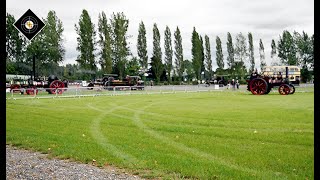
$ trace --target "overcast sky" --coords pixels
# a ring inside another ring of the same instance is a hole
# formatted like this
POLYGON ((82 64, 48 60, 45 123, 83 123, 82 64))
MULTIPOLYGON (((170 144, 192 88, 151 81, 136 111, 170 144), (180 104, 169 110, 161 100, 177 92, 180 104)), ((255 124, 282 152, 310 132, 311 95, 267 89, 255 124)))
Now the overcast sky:
POLYGON ((74 63, 79 53, 76 51, 77 41, 76 42, 77 35, 74 26, 78 24, 79 18, 83 9, 88 11, 92 21, 97 28, 98 16, 103 10, 110 19, 112 12, 124 12, 125 16, 129 19, 129 24, 128 35, 132 35, 129 41, 132 54, 137 57, 137 50, 136 46, 139 22, 143 21, 146 27, 147 35, 147 41, 149 60, 152 55, 152 32, 153 24, 156 23, 160 32, 162 53, 164 53, 164 31, 166 26, 169 26, 172 34, 172 40, 174 40, 173 34, 178 25, 182 35, 184 59, 192 59, 191 50, 191 38, 193 27, 195 27, 197 32, 203 36, 208 35, 210 39, 211 51, 214 69, 217 67, 215 61, 216 36, 220 37, 224 54, 225 66, 227 57, 226 44, 227 32, 231 33, 234 45, 236 36, 241 32, 247 37, 248 32, 252 33, 254 42, 255 56, 256 64, 260 64, 259 57, 259 39, 262 39, 264 45, 267 63, 270 64, 271 39, 277 41, 284 30, 291 32, 296 31, 300 33, 304 31, 309 35, 314 34, 314 0, 210 0, 84 0, 11 0, 6 0, 6 7, 7 13, 13 14, 16 20, 30 8, 39 18, 46 18, 47 14, 50 10, 54 10, 63 24, 64 30, 64 46, 66 50, 64 64, 69 63, 74 63))

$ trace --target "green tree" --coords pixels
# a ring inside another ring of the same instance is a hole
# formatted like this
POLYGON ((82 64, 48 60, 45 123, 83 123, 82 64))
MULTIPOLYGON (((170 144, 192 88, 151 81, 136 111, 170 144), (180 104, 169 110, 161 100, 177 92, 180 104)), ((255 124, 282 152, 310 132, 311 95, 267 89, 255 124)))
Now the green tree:
POLYGON ((205 69, 207 70, 209 77, 209 79, 211 79, 213 75, 212 66, 211 51, 210 44, 210 40, 208 36, 206 34, 205 36, 205 63, 206 61, 205 65, 205 69))
POLYGON ((278 48, 278 57, 279 57, 281 62, 286 65, 296 65, 298 64, 298 60, 296 56, 296 52, 297 52, 295 45, 295 42, 293 37, 290 33, 289 31, 285 30, 280 38, 279 37, 278 45, 277 50, 278 48))
POLYGON ((63 46, 64 40, 62 34, 64 30, 63 25, 60 19, 56 15, 55 11, 49 11, 46 19, 43 19, 43 21, 46 25, 40 33, 30 41, 28 43, 26 51, 26 58, 30 65, 30 70, 33 63, 33 58, 35 58, 35 65, 36 69, 35 76, 43 75, 47 76, 53 74, 57 76, 61 70, 60 75, 63 75, 63 68, 59 67, 59 63, 63 62, 64 58, 65 50, 63 46))
POLYGON ((126 74, 129 75, 135 76, 138 75, 140 67, 139 62, 137 57, 132 57, 131 60, 128 61, 126 69, 126 74))
POLYGON ((312 48, 312 52, 313 52, 311 55, 312 63, 311 64, 311 68, 315 67, 314 66, 314 33, 311 37, 311 42, 310 43, 312 48))
POLYGON ((236 36, 236 42, 235 46, 236 44, 235 51, 235 60, 236 58, 238 62, 242 62, 246 63, 247 61, 247 48, 246 39, 241 32, 236 36))
POLYGON ((227 36, 227 50, 228 54, 227 61, 228 67, 231 67, 234 63, 234 48, 232 40, 232 37, 230 33, 228 31, 227 36))
POLYGON ((193 79, 195 77, 195 73, 193 69, 193 65, 191 61, 186 59, 186 60, 183 61, 184 72, 186 72, 187 77, 185 77, 189 80, 188 81, 193 79))
POLYGON ((64 40, 62 34, 64 30, 62 22, 57 16, 55 12, 56 11, 49 11, 47 18, 43 21, 46 25, 42 31, 43 34, 44 32, 44 40, 46 47, 45 46, 46 52, 46 58, 47 56, 46 62, 50 62, 57 63, 63 62, 65 51, 63 44, 64 40))
POLYGON ((311 37, 307 36, 309 35, 303 31, 301 36, 298 32, 295 31, 294 34, 294 38, 297 50, 299 57, 299 65, 302 67, 301 72, 301 77, 304 82, 311 80, 311 72, 308 70, 312 68, 313 68, 314 59, 313 40, 313 36, 311 37))
POLYGON ((16 21, 13 15, 12 15, 8 13, 6 15, 6 73, 19 74, 26 74, 21 72, 21 68, 16 65, 19 64, 24 64, 25 62, 25 58, 24 54, 26 42, 25 38, 19 34, 19 32, 13 25, 16 21))
POLYGON ((218 67, 218 68, 223 69, 224 69, 224 61, 222 49, 221 41, 218 35, 216 38, 216 60, 218 67))
POLYGON ((192 36, 192 40, 191 38, 192 44, 192 61, 193 67, 195 74, 196 78, 199 80, 201 79, 201 75, 202 61, 202 47, 201 40, 199 35, 196 31, 195 26, 193 29, 192 36))
POLYGON ((265 57, 264 46, 262 40, 263 39, 260 39, 259 44, 259 48, 260 62, 260 66, 261 70, 266 66, 265 57))
POLYGON ((160 80, 160 76, 162 75, 164 67, 162 61, 162 55, 160 43, 160 33, 157 27, 157 25, 158 24, 154 23, 153 30, 153 56, 151 59, 151 63, 152 69, 155 74, 156 82, 159 82, 160 80))
POLYGON ((78 24, 79 25, 75 24, 75 29, 79 37, 77 37, 77 43, 78 41, 77 50, 81 53, 78 56, 76 61, 78 62, 81 68, 95 72, 97 68, 95 60, 95 54, 94 56, 95 47, 96 41, 95 43, 95 38, 96 32, 93 24, 87 10, 83 9, 78 24))
POLYGON ((175 66, 177 74, 179 78, 179 82, 182 78, 183 72, 184 72, 183 63, 183 54, 182 39, 180 31, 178 27, 178 25, 174 34, 174 38, 175 38, 174 42, 175 46, 175 53, 174 51, 175 57, 175 66))
POLYGON ((167 25, 164 33, 165 33, 164 43, 165 53, 165 69, 168 74, 168 80, 170 84, 171 82, 171 72, 173 68, 172 67, 172 60, 173 52, 172 47, 171 32, 168 26, 167 25))
POLYGON ((248 51, 250 66, 250 72, 253 72, 255 68, 255 65, 254 52, 253 39, 251 31, 250 33, 249 31, 248 36, 249 47, 248 51))
POLYGON ((148 67, 148 61, 147 48, 146 31, 145 26, 142 20, 141 23, 139 25, 138 37, 137 42, 137 49, 139 58, 139 62, 143 70, 146 71, 148 67))
POLYGON ((98 44, 99 44, 101 49, 99 53, 100 57, 99 64, 100 62, 102 72, 107 74, 112 73, 112 52, 111 31, 110 25, 108 23, 106 15, 103 11, 101 14, 99 12, 98 21, 98 27, 99 37, 98 44))
POLYGON ((129 22, 129 21, 124 14, 125 13, 119 13, 115 14, 113 13, 111 20, 112 38, 113 62, 115 73, 119 74, 119 78, 123 78, 125 75, 125 69, 127 61, 127 56, 131 54, 130 51, 127 41, 128 38, 127 33, 129 22))
POLYGON ((164 65, 161 60, 161 59, 158 58, 154 56, 151 59, 151 64, 150 62, 151 68, 151 70, 155 78, 156 83, 159 83, 160 82, 160 78, 163 73, 164 69, 164 65))
POLYGON ((13 25, 15 22, 16 21, 13 15, 12 15, 8 13, 6 15, 6 58, 11 61, 16 62, 23 62, 24 60, 24 55, 23 57, 25 43, 26 43, 24 38, 19 34, 19 32, 13 25))
POLYGON ((277 47, 275 42, 273 38, 271 44, 271 61, 272 59, 271 65, 276 66, 276 65, 280 65, 280 62, 278 60, 276 54, 277 56, 277 47))
POLYGON ((204 60, 205 59, 204 54, 204 45, 203 47, 204 43, 202 36, 199 35, 200 39, 200 49, 201 51, 200 55, 201 61, 201 72, 204 72, 205 71, 204 60))
MULTIPOLYGON (((45 35, 43 32, 39 32, 32 40, 27 43, 26 52, 26 65, 28 66, 29 72, 31 72, 37 76, 45 72, 42 71, 45 71, 44 65, 47 59, 46 50, 47 45, 46 44, 44 40, 45 39, 45 35), (33 64, 33 59, 35 59, 35 72, 33 72, 33 68, 32 70, 33 64)), ((55 65, 55 64, 47 62, 47 64, 50 64, 55 65)), ((51 70, 54 70, 54 67, 52 67, 51 70)))
POLYGON ((301 36, 298 32, 294 32, 294 37, 297 50, 298 53, 300 58, 299 63, 301 67, 308 67, 306 66, 312 67, 314 62, 313 38, 313 36, 311 37, 307 36, 309 35, 303 31, 301 36))

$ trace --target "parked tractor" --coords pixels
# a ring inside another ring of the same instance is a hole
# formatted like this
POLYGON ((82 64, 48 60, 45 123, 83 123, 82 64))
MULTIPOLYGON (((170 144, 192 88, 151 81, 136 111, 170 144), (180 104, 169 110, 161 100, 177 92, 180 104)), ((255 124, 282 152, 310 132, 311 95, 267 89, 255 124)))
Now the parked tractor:
POLYGON ((253 72, 250 77, 250 78, 247 79, 248 86, 247 84, 247 90, 251 92, 251 93, 255 95, 259 95, 268 94, 271 90, 273 88, 278 88, 278 92, 282 95, 294 94, 295 90, 295 88, 293 84, 289 81, 288 76, 288 68, 286 68, 286 76, 284 79, 280 71, 277 76, 269 76, 257 74, 256 72, 253 72))
POLYGON ((211 78, 213 79, 210 79, 205 82, 206 86, 210 86, 212 84, 216 85, 217 84, 221 87, 226 86, 228 84, 228 80, 230 77, 230 75, 215 75, 211 78))
POLYGON ((105 74, 104 77, 101 82, 105 88, 110 90, 114 88, 115 87, 119 87, 123 86, 124 89, 126 87, 124 86, 129 86, 130 90, 144 90, 144 81, 140 79, 142 78, 139 76, 126 76, 126 78, 122 79, 123 80, 118 79, 118 75, 114 74, 105 74))

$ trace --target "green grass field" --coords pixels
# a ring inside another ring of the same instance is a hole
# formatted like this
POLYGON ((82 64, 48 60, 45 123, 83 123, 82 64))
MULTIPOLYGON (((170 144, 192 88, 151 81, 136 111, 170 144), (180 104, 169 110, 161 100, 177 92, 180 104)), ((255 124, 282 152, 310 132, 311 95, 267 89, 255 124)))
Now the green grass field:
POLYGON ((88 163, 95 159, 99 166, 112 165, 145 178, 180 179, 314 179, 314 92, 297 93, 293 95, 283 96, 276 93, 260 96, 255 96, 248 93, 230 92, 212 92, 111 96, 72 98, 38 99, 6 100, 6 142, 10 144, 47 153, 52 157, 67 159, 88 163))

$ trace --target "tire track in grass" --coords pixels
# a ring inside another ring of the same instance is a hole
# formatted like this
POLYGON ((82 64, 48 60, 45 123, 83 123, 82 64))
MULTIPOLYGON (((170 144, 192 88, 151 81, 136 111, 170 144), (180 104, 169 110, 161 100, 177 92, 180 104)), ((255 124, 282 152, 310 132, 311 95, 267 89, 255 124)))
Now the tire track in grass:
POLYGON ((90 103, 86 106, 93 110, 100 112, 100 113, 97 117, 92 120, 92 124, 90 128, 91 130, 91 134, 98 144, 103 148, 115 156, 123 161, 130 163, 132 165, 139 161, 136 158, 130 154, 124 152, 119 149, 114 145, 110 143, 108 139, 103 135, 101 131, 102 131, 100 126, 101 122, 106 115, 108 115, 117 109, 119 109, 121 106, 118 105, 113 103, 114 106, 111 109, 105 110, 100 109, 93 106, 90 103))
POLYGON ((276 172, 265 170, 260 170, 243 167, 236 164, 230 163, 223 159, 199 150, 194 148, 189 147, 181 143, 176 142, 169 138, 158 133, 147 126, 143 123, 140 117, 140 114, 145 112, 145 109, 156 104, 159 104, 160 102, 158 103, 152 103, 143 107, 141 107, 140 111, 126 107, 120 107, 134 112, 134 116, 130 117, 126 116, 113 114, 115 116, 117 116, 123 118, 128 118, 134 121, 134 122, 137 126, 139 128, 154 138, 157 139, 166 144, 177 149, 189 154, 194 155, 200 158, 207 160, 213 161, 217 163, 230 168, 233 169, 245 172, 250 173, 253 175, 258 175, 256 174, 265 175, 267 172, 270 176, 270 178, 275 176, 280 177, 287 178, 287 175, 282 172, 276 172))
MULTIPOLYGON (((181 116, 176 116, 165 114, 151 112, 140 110, 142 109, 131 109, 127 107, 120 107, 127 110, 141 113, 150 115, 169 119, 170 118, 174 118, 193 119, 193 118, 181 116)), ((177 127, 198 127, 202 128, 204 127, 208 127, 208 125, 206 124, 194 124, 190 122, 184 122, 184 124, 178 123, 172 123, 167 121, 153 120, 151 121, 156 121, 162 123, 160 124, 171 125, 177 127)), ((210 128, 218 128, 230 130, 240 129, 244 131, 250 131, 255 132, 253 131, 258 129, 257 128, 251 127, 252 128, 242 127, 238 127, 236 128, 232 126, 231 127, 218 125, 219 126, 209 127, 210 128)), ((284 128, 275 129, 267 128, 259 128, 258 131, 263 132, 294 132, 292 129, 284 128)), ((278 145, 280 144, 289 147, 287 146, 298 148, 304 147, 307 145, 299 144, 283 144, 283 142, 279 142, 270 140, 266 140, 262 142, 264 143, 268 143, 278 145)), ((295 132, 305 133, 314 133, 312 132, 314 131, 305 129, 301 130, 296 128, 295 132)), ((256 139, 246 139, 246 140, 254 142, 260 141, 262 140, 256 139)), ((227 120, 226 122, 238 123, 239 122, 235 121, 227 120)), ((218 120, 211 120, 211 122, 221 122, 218 120)), ((279 124, 277 123, 263 123, 266 124, 279 124)), ((198 118, 198 120, 201 119, 208 119, 206 118, 198 118)), ((224 137, 230 139, 233 137, 224 137)), ((244 139, 239 137, 238 137, 240 139, 244 139)))
MULTIPOLYGON (((229 162, 223 159, 197 149, 189 147, 181 143, 176 142, 170 138, 160 134, 153 130, 143 123, 141 117, 140 119, 140 114, 145 113, 145 108, 146 109, 156 104, 160 104, 162 102, 157 102, 159 103, 153 103, 146 105, 142 107, 138 110, 122 106, 118 106, 111 109, 112 111, 111 112, 118 108, 132 111, 134 113, 133 117, 124 115, 116 114, 111 114, 109 115, 127 119, 128 119, 132 120, 138 128, 145 132, 154 138, 159 140, 165 144, 175 148, 188 154, 196 156, 205 160, 209 160, 222 165, 226 167, 244 172, 246 172, 252 175, 259 175, 257 174, 264 176, 267 174, 269 175, 269 178, 288 178, 286 174, 282 172, 276 172, 268 170, 261 170, 250 168, 243 167, 239 165, 229 162)), ((93 106, 89 107, 100 112, 105 115, 109 113, 104 113, 104 111, 98 108, 92 107, 93 106)), ((125 153, 121 152, 120 155, 125 153)), ((136 159, 135 157, 135 161, 139 161, 136 159)), ((101 139, 99 139, 103 141, 105 140, 101 139)), ((118 149, 116 148, 116 146, 114 150, 118 149)), ((98 138, 102 138, 104 137, 100 137, 98 138)), ((102 133, 101 136, 103 136, 102 133)))

